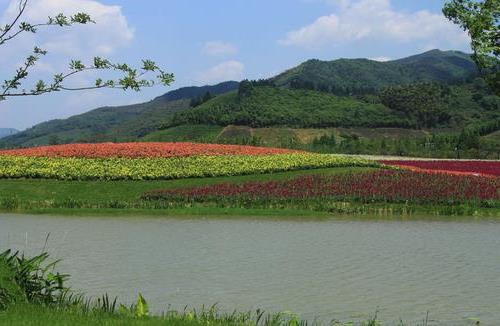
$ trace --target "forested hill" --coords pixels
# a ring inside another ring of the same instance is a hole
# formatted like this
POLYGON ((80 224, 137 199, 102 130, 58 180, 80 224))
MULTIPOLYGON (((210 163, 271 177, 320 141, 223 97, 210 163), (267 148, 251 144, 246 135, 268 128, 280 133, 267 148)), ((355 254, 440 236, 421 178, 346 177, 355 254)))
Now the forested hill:
POLYGON ((333 127, 361 127, 370 128, 393 127, 412 129, 439 128, 451 128, 455 130, 500 119, 500 100, 480 78, 475 65, 468 54, 456 51, 433 50, 428 52, 402 59, 386 62, 381 62, 365 59, 343 59, 332 61, 310 60, 271 79, 255 82, 226 82, 213 86, 181 88, 156 98, 150 102, 120 107, 105 107, 63 120, 56 120, 43 123, 15 135, 4 138, 0 141, 0 147, 32 146, 57 143, 119 141, 134 141, 162 129, 181 126, 187 130, 189 126, 199 124, 223 127, 230 125, 258 127, 326 128, 333 127))
POLYGON ((170 126, 176 126, 189 124, 194 125, 198 124, 223 126, 234 125, 257 127, 266 127, 279 126, 317 128, 340 126, 388 127, 409 124, 403 116, 398 116, 382 104, 373 104, 346 97, 339 97, 321 92, 306 90, 291 90, 277 87, 265 86, 250 86, 245 91, 243 86, 239 92, 235 91, 218 97, 195 108, 175 114, 170 126))
POLYGON ((205 95, 207 92, 214 96, 222 94, 229 92, 238 88, 240 82, 232 81, 228 81, 213 86, 191 87, 186 87, 175 90, 167 93, 163 95, 156 98, 155 101, 163 101, 167 102, 180 100, 185 99, 193 99, 205 95))
POLYGON ((169 92, 149 102, 125 106, 99 108, 83 114, 64 119, 45 122, 12 136, 4 138, 0 141, 0 146, 5 147, 32 146, 57 143, 116 141, 135 140, 154 130, 167 121, 172 114, 189 108, 192 98, 200 97, 207 93, 218 95, 238 88, 239 82, 231 81, 212 86, 194 87, 183 88, 169 92))
POLYGON ((433 83, 423 83, 390 87, 384 89, 376 94, 355 97, 339 96, 319 91, 299 89, 289 89, 273 86, 267 86, 245 81, 241 83, 239 90, 218 97, 189 110, 176 113, 167 127, 202 124, 223 126, 232 125, 248 126, 257 128, 266 127, 317 128, 349 127, 422 129, 427 128, 447 128, 460 129, 472 125, 482 124, 500 120, 500 98, 491 93, 483 80, 477 79, 472 82, 459 85, 449 85, 433 83))
POLYGON ((328 92, 339 95, 359 94, 376 91, 384 87, 422 82, 461 83, 477 76, 478 71, 470 55, 457 51, 447 51, 433 50, 425 53, 394 61, 381 62, 365 59, 342 59, 331 61, 310 60, 273 78, 272 81, 278 86, 283 86, 292 88, 311 89, 328 92))

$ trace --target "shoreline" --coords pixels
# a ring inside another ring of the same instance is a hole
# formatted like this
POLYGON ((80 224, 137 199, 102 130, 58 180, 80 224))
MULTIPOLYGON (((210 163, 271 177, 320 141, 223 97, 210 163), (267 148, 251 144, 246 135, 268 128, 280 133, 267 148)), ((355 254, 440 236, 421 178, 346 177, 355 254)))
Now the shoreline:
POLYGON ((464 221, 487 220, 500 221, 500 209, 492 208, 475 208, 469 207, 457 208, 458 213, 460 209, 473 210, 473 214, 466 210, 460 214, 444 214, 443 211, 450 208, 445 206, 437 207, 427 207, 423 205, 413 206, 406 206, 402 204, 372 205, 363 205, 353 206, 354 211, 348 212, 334 212, 287 208, 283 209, 248 208, 226 207, 201 207, 158 209, 131 209, 109 208, 37 208, 9 210, 0 209, 0 215, 32 215, 62 217, 75 217, 98 218, 102 217, 131 218, 157 218, 180 219, 240 219, 244 218, 278 220, 307 220, 314 221, 337 220, 358 220, 365 221, 388 220, 409 221, 432 220, 459 220, 464 221))

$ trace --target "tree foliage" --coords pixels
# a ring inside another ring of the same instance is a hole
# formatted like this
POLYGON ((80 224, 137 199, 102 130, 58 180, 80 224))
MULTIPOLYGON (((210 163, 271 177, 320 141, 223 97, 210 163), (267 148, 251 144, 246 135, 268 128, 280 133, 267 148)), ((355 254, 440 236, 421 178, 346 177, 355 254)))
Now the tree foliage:
POLYGON ((419 83, 385 88, 368 98, 340 97, 316 91, 265 86, 255 86, 249 81, 242 82, 238 91, 219 96, 193 109, 176 112, 166 127, 201 124, 222 126, 233 125, 256 127, 267 127, 284 126, 298 128, 359 127, 380 128, 392 127, 418 129, 439 128, 462 128, 470 124, 481 123, 500 119, 500 97, 493 95, 483 80, 479 79, 462 85, 447 85, 435 83, 419 83))
MULTIPOLYGON (((125 63, 114 63, 107 59, 99 57, 93 58, 92 62, 86 64, 79 60, 71 60, 67 71, 56 74, 49 80, 39 80, 27 90, 23 85, 29 76, 32 69, 40 59, 49 53, 36 45, 32 52, 25 59, 23 63, 10 78, 5 79, 0 86, 0 101, 10 97, 27 96, 34 96, 59 91, 74 91, 105 88, 114 88, 126 90, 131 89, 137 91, 145 87, 150 87, 159 83, 165 85, 172 84, 174 76, 170 73, 164 71, 154 62, 147 59, 142 61, 140 68, 132 67, 125 63), (112 71, 118 73, 120 77, 113 79, 106 79, 98 78, 90 85, 75 87, 67 84, 70 78, 85 71, 112 71), (155 78, 146 79, 146 75, 150 73, 155 74, 155 78)), ((61 13, 52 17, 48 17, 47 21, 40 23, 33 23, 21 20, 28 6, 30 0, 19 0, 18 11, 11 23, 0 26, 0 46, 5 46, 10 41, 27 33, 36 34, 41 28, 56 27, 62 28, 80 24, 83 25, 95 23, 89 14, 81 12, 68 16, 61 13)))
POLYGON ((484 0, 480 1, 470 0, 452 0, 445 4, 443 11, 444 15, 450 20, 468 32, 472 40, 471 46, 474 52, 474 59, 479 67, 485 75, 497 94, 500 93, 500 62, 499 58, 500 54, 500 1, 496 0, 484 0))
POLYGON ((382 103, 394 111, 401 112, 410 119, 416 121, 418 128, 431 128, 436 126, 446 124, 450 119, 450 115, 444 110, 448 105, 451 91, 448 86, 432 83, 422 83, 403 86, 389 87, 380 92, 380 98, 382 103))
POLYGON ((188 124, 201 124, 225 126, 230 125, 239 125, 255 127, 285 126, 294 127, 309 127, 318 128, 339 126, 392 127, 400 126, 411 127, 410 123, 406 118, 395 115, 381 104, 370 104, 350 98, 340 98, 332 95, 314 91, 304 90, 292 90, 268 86, 255 86, 249 81, 243 81, 238 91, 216 97, 210 101, 190 110, 186 110, 176 113, 170 122, 164 127, 170 127, 188 124))
POLYGON ((401 59, 387 62, 380 62, 364 59, 340 59, 332 61, 310 60, 294 68, 288 70, 271 79, 276 85, 294 89, 300 89, 315 90, 341 96, 357 96, 373 94, 385 87, 409 84, 420 82, 435 82, 449 84, 460 84, 478 76, 478 70, 476 65, 469 54, 456 51, 448 51, 432 50, 427 52, 401 59))
POLYGON ((244 80, 239 84, 238 95, 241 99, 242 98, 250 96, 254 88, 254 86, 251 81, 247 80, 244 80))
POLYGON ((214 97, 208 90, 204 95, 201 95, 197 97, 192 98, 190 102, 190 107, 196 107, 208 101, 214 97))

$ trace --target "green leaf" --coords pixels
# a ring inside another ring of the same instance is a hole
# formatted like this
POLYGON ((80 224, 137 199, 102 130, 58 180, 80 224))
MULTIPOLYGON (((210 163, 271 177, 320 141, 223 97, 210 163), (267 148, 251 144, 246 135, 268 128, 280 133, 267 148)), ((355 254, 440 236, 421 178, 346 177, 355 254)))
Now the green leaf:
POLYGON ((147 303, 141 293, 139 293, 139 294, 136 306, 136 316, 139 318, 147 317, 149 314, 149 308, 147 303))

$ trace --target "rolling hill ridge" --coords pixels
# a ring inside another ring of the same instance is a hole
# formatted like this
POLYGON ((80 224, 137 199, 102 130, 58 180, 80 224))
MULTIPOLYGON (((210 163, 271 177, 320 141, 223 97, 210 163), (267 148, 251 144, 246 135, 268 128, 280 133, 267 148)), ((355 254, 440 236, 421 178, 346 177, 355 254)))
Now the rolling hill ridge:
POLYGON ((17 129, 9 128, 0 128, 0 138, 4 138, 5 137, 10 136, 19 132, 17 129))
MULTIPOLYGON (((460 130, 466 127, 500 119, 500 98, 494 95, 482 80, 470 55, 461 52, 432 50, 415 56, 387 62, 379 62, 366 59, 342 59, 331 61, 310 60, 268 80, 251 82, 227 82, 212 86, 182 88, 162 95, 149 102, 121 107, 107 107, 94 110, 68 119, 45 122, 18 134, 2 139, 0 147, 21 147, 57 143, 120 141, 171 139, 184 140, 214 138, 215 133, 230 125, 254 128, 397 128, 404 130, 430 129, 460 130), (193 104, 193 100, 201 97, 208 92, 214 98, 193 104)), ((224 136, 224 142, 231 142, 230 133, 224 136)))
POLYGON ((48 121, 37 125, 31 128, 2 140, 3 147, 34 146, 55 143, 114 141, 134 140, 155 130, 171 116, 176 112, 189 108, 191 99, 202 95, 208 92, 215 96, 237 88, 240 83, 232 81, 228 81, 214 86, 192 87, 181 88, 167 93, 148 102, 124 106, 99 108, 88 112, 65 119, 48 121))
POLYGON ((276 85, 294 88, 305 88, 331 92, 338 95, 358 94, 375 91, 384 87, 422 82, 461 83, 478 75, 478 71, 470 55, 457 51, 447 51, 434 50, 402 59, 385 62, 380 62, 367 59, 341 59, 332 61, 310 60, 271 79, 276 85))

